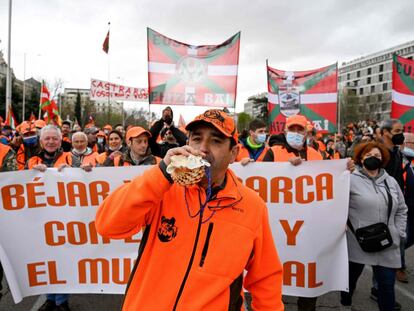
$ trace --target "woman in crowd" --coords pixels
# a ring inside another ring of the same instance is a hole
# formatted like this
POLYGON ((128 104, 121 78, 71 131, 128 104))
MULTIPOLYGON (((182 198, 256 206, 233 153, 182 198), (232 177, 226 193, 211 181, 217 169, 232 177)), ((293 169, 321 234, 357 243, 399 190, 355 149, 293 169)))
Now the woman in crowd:
POLYGON ((362 272, 365 265, 371 265, 375 277, 378 282, 378 303, 380 310, 390 311, 394 309, 395 299, 394 285, 396 269, 401 267, 401 258, 399 248, 400 240, 406 236, 405 230, 407 211, 403 195, 398 184, 394 178, 388 175, 384 169, 390 158, 388 151, 382 144, 376 142, 360 143, 355 147, 354 160, 358 167, 351 176, 349 210, 347 235, 349 259, 349 293, 341 292, 341 305, 351 307, 352 297, 358 279, 362 272), (369 252, 362 249, 355 235, 357 229, 363 228, 378 223, 386 224, 392 238, 392 242, 389 247, 379 251, 369 252))
POLYGON ((97 165, 100 166, 113 166, 114 161, 113 163, 115 157, 118 156, 122 155, 125 151, 123 147, 123 138, 122 134, 118 131, 117 130, 113 130, 109 133, 108 138, 108 149, 97 157, 97 165))

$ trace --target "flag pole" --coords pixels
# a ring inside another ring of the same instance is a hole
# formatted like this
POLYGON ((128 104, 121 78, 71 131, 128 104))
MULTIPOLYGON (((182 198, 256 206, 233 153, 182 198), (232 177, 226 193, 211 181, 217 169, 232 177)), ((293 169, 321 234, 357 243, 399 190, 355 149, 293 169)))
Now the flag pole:
MULTIPOLYGON (((110 29, 110 22, 108 22, 108 51, 107 56, 108 56, 107 60, 108 68, 108 82, 110 86, 111 83, 110 80, 110 66, 109 49, 110 29)), ((111 114, 111 88, 109 85, 109 89, 108 104, 108 124, 110 124, 111 114)))
POLYGON ((9 0, 9 5, 8 26, 8 47, 7 64, 8 64, 6 76, 6 100, 5 104, 6 104, 5 110, 6 114, 6 119, 8 114, 9 106, 9 104, 11 108, 12 85, 11 76, 11 29, 12 9, 12 0, 9 0))
POLYGON ((41 117, 41 107, 42 93, 44 81, 42 80, 41 84, 40 97, 39 104, 39 108, 38 119, 42 118, 41 117))
POLYGON ((337 99, 338 115, 337 128, 337 132, 339 135, 341 128, 341 109, 341 104, 339 98, 339 94, 338 77, 338 62, 336 62, 336 67, 337 79, 336 84, 337 82, 337 99))

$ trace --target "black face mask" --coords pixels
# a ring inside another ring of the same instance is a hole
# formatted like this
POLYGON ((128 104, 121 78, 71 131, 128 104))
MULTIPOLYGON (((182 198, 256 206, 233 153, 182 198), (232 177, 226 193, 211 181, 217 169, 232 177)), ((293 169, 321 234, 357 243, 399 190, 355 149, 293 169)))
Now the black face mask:
POLYGON ((404 142, 404 134, 402 133, 398 133, 400 134, 396 134, 392 136, 392 143, 395 145, 402 145, 404 142))
POLYGON ((383 162, 379 159, 375 157, 368 157, 370 158, 366 158, 363 162, 363 166, 368 170, 370 170, 370 171, 379 169, 382 163, 383 162))

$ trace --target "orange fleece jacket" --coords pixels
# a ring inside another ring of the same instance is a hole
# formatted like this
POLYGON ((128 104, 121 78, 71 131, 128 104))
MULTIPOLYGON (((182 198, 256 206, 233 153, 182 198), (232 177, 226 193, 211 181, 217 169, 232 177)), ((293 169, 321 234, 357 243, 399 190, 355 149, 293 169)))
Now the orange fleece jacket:
POLYGON ((229 169, 226 174, 227 184, 206 206, 200 228, 198 242, 195 244, 199 222, 200 201, 204 202, 206 197, 205 191, 197 186, 186 188, 170 183, 158 164, 130 182, 120 187, 107 197, 99 208, 96 217, 96 227, 101 236, 118 239, 123 239, 136 233, 145 226, 146 243, 137 260, 138 264, 127 289, 123 310, 244 310, 242 303, 242 284, 252 294, 254 311, 275 311, 285 309, 281 299, 282 281, 282 267, 276 250, 268 220, 267 206, 256 193, 241 184, 229 169), (243 282, 243 269, 247 271, 243 282))

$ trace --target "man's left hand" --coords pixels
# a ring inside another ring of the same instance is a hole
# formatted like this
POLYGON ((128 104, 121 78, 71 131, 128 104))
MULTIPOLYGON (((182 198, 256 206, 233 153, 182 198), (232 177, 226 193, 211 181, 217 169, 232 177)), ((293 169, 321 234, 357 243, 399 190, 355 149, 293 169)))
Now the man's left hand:
POLYGON ((353 159, 349 158, 347 158, 347 170, 348 170, 352 173, 355 169, 355 161, 354 163, 353 159))

